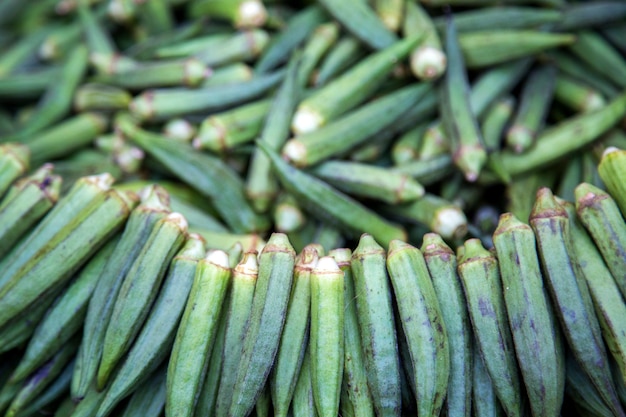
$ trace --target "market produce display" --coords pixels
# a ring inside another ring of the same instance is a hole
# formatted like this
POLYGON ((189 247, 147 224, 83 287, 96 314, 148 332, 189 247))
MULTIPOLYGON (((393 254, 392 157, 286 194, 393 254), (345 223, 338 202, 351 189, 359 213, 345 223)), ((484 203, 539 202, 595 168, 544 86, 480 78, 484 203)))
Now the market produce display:
POLYGON ((325 0, 296 2, 265 0, 3 0, 0 4, 0 272, 0 414, 7 417, 206 416, 455 416, 626 416, 626 2, 614 0, 583 1, 542 0, 496 3, 483 0, 325 0))

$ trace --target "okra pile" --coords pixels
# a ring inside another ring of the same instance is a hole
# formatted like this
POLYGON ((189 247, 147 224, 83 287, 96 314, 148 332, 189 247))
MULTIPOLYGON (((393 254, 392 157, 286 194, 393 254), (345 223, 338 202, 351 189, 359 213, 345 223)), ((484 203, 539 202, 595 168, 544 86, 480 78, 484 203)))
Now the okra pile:
POLYGON ((325 417, 626 416, 626 3, 622 0, 369 0, 0 0, 0 415, 6 416, 325 417))

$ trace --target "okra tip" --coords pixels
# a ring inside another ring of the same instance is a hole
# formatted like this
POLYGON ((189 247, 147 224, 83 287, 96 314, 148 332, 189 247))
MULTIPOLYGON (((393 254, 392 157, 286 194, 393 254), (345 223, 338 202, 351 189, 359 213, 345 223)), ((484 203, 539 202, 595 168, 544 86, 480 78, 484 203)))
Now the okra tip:
POLYGON ((353 253, 353 257, 361 255, 369 254, 374 253, 385 253, 385 249, 377 243, 373 236, 367 233, 363 233, 360 238, 357 247, 353 253))
POLYGON ((267 12, 262 2, 257 0, 249 0, 241 2, 238 11, 238 15, 236 21, 236 26, 241 28, 246 27, 259 27, 264 25, 267 19, 267 12))
POLYGON ((229 269, 229 259, 227 253, 221 250, 211 250, 205 258, 206 262, 213 264, 221 268, 225 269, 229 269))
POLYGON ((282 156, 286 159, 292 163, 297 166, 303 166, 306 164, 307 150, 306 146, 300 141, 296 139, 292 139, 287 141, 283 148, 282 152, 282 156))
POLYGON ((444 73, 447 65, 447 59, 445 54, 440 50, 429 46, 425 46, 419 48, 411 54, 410 61, 411 70, 417 78, 428 81, 436 79, 444 73))
POLYGON ((314 269, 314 273, 317 275, 335 275, 339 274, 343 276, 343 274, 336 261, 333 257, 329 256, 322 256, 318 261, 314 269))
POLYGON ((320 127, 324 123, 324 119, 322 115, 318 112, 313 109, 308 108, 304 106, 299 106, 294 114, 291 127, 295 134, 298 135, 313 131, 320 127))
POLYGON ((389 243, 388 252, 388 258, 392 257, 393 254, 399 252, 403 250, 413 249, 414 247, 411 245, 403 241, 398 239, 394 239, 389 243))
POLYGON ((439 256, 446 261, 455 255, 451 248, 448 246, 440 235, 436 233, 429 232, 429 233, 424 234, 421 248, 420 249, 425 256, 439 256))
POLYGON ((461 256, 459 258, 459 264, 464 263, 470 261, 474 259, 487 258, 491 258, 494 256, 486 249, 485 249, 480 239, 476 238, 473 238, 466 240, 462 248, 461 256))
POLYGON ((436 218, 432 228, 442 236, 448 238, 461 238, 467 234, 467 219, 464 213, 459 209, 455 207, 445 207, 437 212, 436 218))
POLYGON ((513 149, 515 153, 521 153, 532 145, 533 138, 534 136, 532 131, 526 127, 521 125, 513 125, 507 133, 507 144, 513 149))
POLYGON ((542 187, 537 191, 534 205, 529 218, 531 222, 535 219, 558 217, 567 217, 567 214, 552 192, 550 188, 546 187, 542 187))
POLYGON ((250 251, 246 251, 243 255, 242 258, 238 264, 235 268, 235 270, 238 274, 256 277, 258 273, 258 263, 257 259, 258 253, 255 249, 250 251))
POLYGON ((608 194, 599 188, 592 185, 588 183, 583 182, 576 187, 574 191, 574 197, 575 195, 577 209, 592 206, 601 200, 609 198, 608 194))
POLYGON ((132 101, 129 105, 129 109, 132 114, 137 117, 141 120, 145 120, 149 119, 153 116, 154 112, 153 105, 153 99, 154 95, 153 91, 149 90, 141 94, 134 99, 132 101))
POLYGON ((496 229, 493 234, 494 239, 499 235, 506 233, 509 233, 515 229, 521 229, 531 231, 530 226, 520 221, 513 213, 507 212, 500 215, 498 225, 496 229))
POLYGON ((262 251, 263 252, 289 252, 293 254, 295 258, 295 251, 288 238, 286 234, 278 232, 273 232, 270 237, 262 251))
POLYGON ((608 155, 614 154, 619 152, 623 152, 624 151, 614 146, 608 146, 602 153, 602 155, 600 163, 606 158, 610 156, 608 155))
POLYGON ((347 265, 349 266, 351 261, 352 253, 351 249, 347 248, 336 248, 329 251, 328 255, 333 257, 339 266, 343 266, 347 265))

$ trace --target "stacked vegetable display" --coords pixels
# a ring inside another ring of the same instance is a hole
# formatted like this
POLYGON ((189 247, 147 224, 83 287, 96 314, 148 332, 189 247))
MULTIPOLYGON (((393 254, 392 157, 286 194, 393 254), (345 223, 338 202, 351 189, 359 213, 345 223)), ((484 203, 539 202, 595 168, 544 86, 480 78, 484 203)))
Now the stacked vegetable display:
POLYGON ((626 2, 568 3, 554 0, 500 7, 466 1, 321 1, 304 5, 254 0, 45 0, 27 7, 21 1, 5 0, 0 9, 0 183, 0 412, 8 416, 213 416, 353 416, 626 415, 626 132, 626 2))

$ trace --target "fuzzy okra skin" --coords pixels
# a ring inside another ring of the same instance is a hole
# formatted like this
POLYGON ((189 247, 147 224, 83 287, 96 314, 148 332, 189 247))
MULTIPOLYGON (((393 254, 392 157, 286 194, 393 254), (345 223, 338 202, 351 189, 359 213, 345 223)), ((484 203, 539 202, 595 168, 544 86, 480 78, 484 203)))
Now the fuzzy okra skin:
POLYGON ((232 417, 243 417, 250 413, 268 378, 279 346, 280 337, 284 324, 293 277, 293 270, 295 262, 295 252, 284 233, 273 233, 260 255, 259 264, 259 272, 250 314, 242 344, 242 357, 237 370, 237 376, 233 391, 233 396, 229 409, 228 415, 232 417))
POLYGON ((505 213, 500 216, 499 224, 493 235, 493 241, 496 249, 505 302, 517 358, 526 390, 530 400, 530 405, 533 416, 551 416, 556 417, 560 415, 563 400, 565 379, 564 352, 560 334, 555 322, 551 304, 544 286, 535 243, 535 236, 530 226, 520 221, 511 213, 505 213))
POLYGON ((198 263, 194 280, 176 336, 169 361, 167 372, 167 393, 165 410, 167 415, 171 417, 189 417, 193 415, 194 410, 208 366, 208 362, 217 330, 218 322, 227 287, 230 281, 231 271, 229 267, 228 256, 225 252, 217 250, 210 253, 198 263))
POLYGON ((414 371, 418 416, 439 416, 447 392, 450 369, 450 356, 447 332, 439 304, 424 257, 418 249, 404 242, 393 240, 390 245, 386 263, 393 288, 401 322, 407 342, 414 371))
POLYGON ((355 294, 361 294, 356 299, 361 340, 369 386, 377 416, 400 416, 401 404, 400 371, 398 348, 391 296, 391 289, 385 263, 386 259, 386 252, 374 239, 371 235, 363 234, 360 239, 359 244, 353 253, 351 264, 355 287, 355 294))

